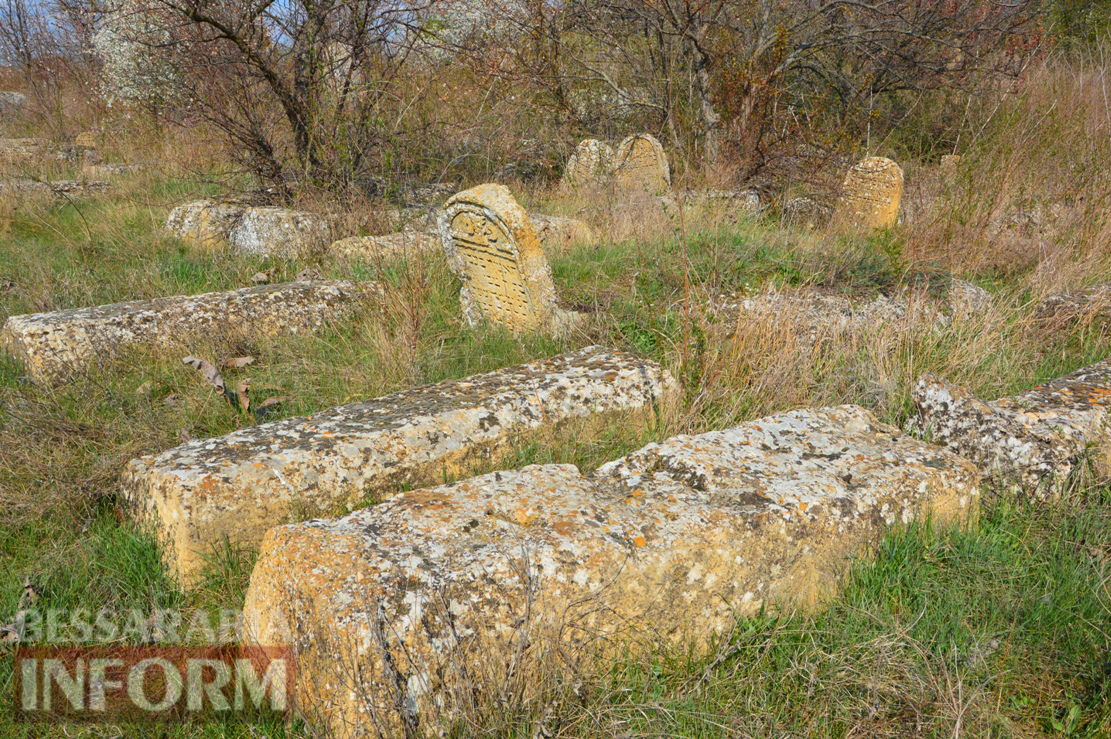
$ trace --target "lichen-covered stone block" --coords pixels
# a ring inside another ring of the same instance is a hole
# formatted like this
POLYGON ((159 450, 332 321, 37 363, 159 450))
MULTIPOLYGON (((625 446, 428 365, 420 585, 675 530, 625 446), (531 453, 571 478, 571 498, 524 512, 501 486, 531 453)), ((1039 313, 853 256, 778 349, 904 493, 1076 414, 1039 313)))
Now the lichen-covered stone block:
POLYGON ((838 201, 833 213, 831 225, 837 230, 867 230, 893 227, 897 223, 904 182, 903 169, 892 160, 885 157, 868 157, 852 167, 846 175, 838 201))
POLYGON ((1001 492, 1044 500, 1055 499, 1065 490, 1072 474, 1091 449, 1103 458, 1108 437, 1111 402, 1111 361, 1106 360, 1011 397, 985 403, 965 389, 932 374, 920 377, 913 393, 918 412, 916 424, 932 442, 943 445, 975 463, 992 487, 1001 492))
POLYGON ((388 260, 425 254, 441 248, 439 232, 430 233, 425 231, 411 230, 376 236, 357 236, 341 239, 332 243, 328 250, 328 256, 339 260, 365 261, 388 260))
POLYGON ((121 349, 139 344, 169 346, 199 335, 220 332, 262 336, 301 332, 314 329, 330 318, 341 317, 379 291, 376 283, 336 282, 295 282, 189 296, 178 296, 35 314, 11 316, 6 322, 0 336, 7 351, 21 359, 31 377, 39 382, 58 383, 77 372, 85 372, 92 363, 116 356, 121 349))
POLYGON ((164 229, 170 234, 184 241, 203 247, 214 247, 226 243, 228 236, 247 210, 247 206, 243 204, 221 202, 213 200, 202 200, 183 204, 176 207, 169 214, 164 229))
POLYGON ((504 326, 515 332, 564 333, 573 323, 576 315, 558 307, 551 269, 529 217, 504 185, 485 184, 456 194, 447 201, 440 216, 439 225, 443 248, 451 269, 462 282, 460 300, 464 319, 473 326, 484 319, 504 326))
POLYGON ((650 134, 631 134, 620 143, 614 157, 614 181, 617 187, 632 194, 644 194, 657 195, 668 190, 671 184, 671 177, 668 159, 659 141, 650 134))
POLYGON ((531 433, 545 432, 571 419, 621 411, 644 420, 679 390, 674 380, 655 363, 593 346, 581 351, 494 372, 415 388, 364 402, 341 406, 306 417, 291 418, 242 430, 218 438, 194 440, 166 452, 132 461, 124 474, 124 495, 136 509, 148 516, 166 543, 171 566, 186 583, 203 563, 203 557, 226 537, 234 544, 256 546, 268 528, 301 515, 324 515, 363 504, 368 497, 387 497, 413 485, 426 485, 468 472, 475 463, 504 450, 531 433))
POLYGON ((248 207, 227 234, 227 239, 236 253, 260 255, 282 258, 302 257, 316 250, 322 251, 334 240, 331 234, 331 226, 327 217, 316 213, 296 211, 274 206, 248 207))
POLYGON ((579 189, 586 189, 609 185, 612 179, 615 153, 611 146, 596 139, 589 138, 581 141, 567 163, 560 184, 561 189, 568 191, 579 189))
POLYGON ((255 643, 291 645, 297 658, 296 708, 323 732, 336 737, 438 736, 480 695, 496 695, 556 673, 570 674, 624 650, 701 643, 764 605, 811 603, 835 590, 839 575, 891 525, 928 514, 941 522, 963 521, 976 513, 979 477, 971 464, 952 453, 911 439, 856 406, 786 412, 726 430, 655 443, 584 476, 571 465, 546 465, 489 474, 447 486, 415 491, 343 518, 276 527, 267 534, 246 598, 244 636, 255 643))

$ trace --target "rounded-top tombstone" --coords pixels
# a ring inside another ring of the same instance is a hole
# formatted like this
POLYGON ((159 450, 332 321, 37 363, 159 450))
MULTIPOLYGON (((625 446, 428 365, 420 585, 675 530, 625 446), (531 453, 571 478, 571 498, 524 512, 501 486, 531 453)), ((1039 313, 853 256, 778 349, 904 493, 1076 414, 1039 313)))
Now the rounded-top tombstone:
POLYGON ((627 137, 620 143, 615 156, 615 171, 614 176, 616 187, 633 192, 644 192, 654 195, 664 192, 670 188, 671 180, 668 159, 659 141, 650 134, 634 134, 627 137))
POLYGON ((611 146, 596 139, 584 139, 578 145, 567 163, 561 184, 564 189, 576 189, 607 184, 613 172, 614 152, 611 146))
POLYGON ((868 157, 852 167, 847 174, 833 216, 832 225, 839 230, 863 230, 893 227, 897 221, 904 181, 903 171, 894 161, 885 157, 868 157))
POLYGON ((555 290, 550 268, 530 219, 504 185, 484 184, 456 194, 445 203, 439 222, 441 239, 450 267, 463 284, 460 297, 464 318, 471 326, 483 319, 505 326, 515 332, 531 332, 560 333, 570 325, 574 315, 557 308, 555 290))

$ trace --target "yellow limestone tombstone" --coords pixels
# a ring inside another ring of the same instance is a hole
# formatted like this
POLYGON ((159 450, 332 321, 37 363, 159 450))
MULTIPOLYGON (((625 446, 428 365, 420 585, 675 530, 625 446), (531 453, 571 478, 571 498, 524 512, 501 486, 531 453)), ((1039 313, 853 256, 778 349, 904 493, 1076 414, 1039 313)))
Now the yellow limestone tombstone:
POLYGON ((904 177, 902 169, 892 160, 884 157, 868 157, 850 169, 844 181, 841 194, 834 212, 831 225, 834 229, 843 231, 888 228, 896 224, 903 187, 904 177))
POLYGON ((515 332, 540 332, 558 334, 570 327, 577 314, 558 309, 550 268, 530 219, 504 185, 485 184, 456 194, 446 202, 440 217, 439 226, 443 247, 452 270, 463 283, 460 299, 465 320, 473 326, 483 319, 505 326, 515 332))
POLYGON ((615 183, 619 188, 632 192, 645 192, 654 195, 667 191, 671 183, 669 163, 662 146, 656 138, 649 134, 635 134, 627 137, 619 144, 615 157, 616 168, 614 174, 615 183))

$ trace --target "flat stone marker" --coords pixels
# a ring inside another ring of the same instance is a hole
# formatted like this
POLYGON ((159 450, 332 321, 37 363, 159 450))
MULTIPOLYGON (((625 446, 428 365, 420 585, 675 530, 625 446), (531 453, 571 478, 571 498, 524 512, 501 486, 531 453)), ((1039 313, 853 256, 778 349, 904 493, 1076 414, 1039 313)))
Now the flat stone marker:
POLYGON ((225 536, 235 545, 257 546, 268 528, 297 516, 326 515, 344 507, 361 506, 368 496, 389 497, 407 486, 432 484, 472 469, 473 464, 503 450, 530 433, 546 432, 564 421, 613 412, 627 412, 646 418, 679 390, 676 382, 656 364, 622 353, 592 347, 581 351, 482 375, 415 388, 364 402, 341 406, 306 417, 284 419, 210 439, 197 439, 158 455, 131 461, 123 476, 123 493, 132 506, 151 521, 166 544, 169 565, 186 585, 225 536))
POLYGON ((904 181, 903 171, 893 160, 883 157, 869 157, 850 168, 843 183, 841 193, 833 214, 831 226, 839 230, 867 230, 893 227, 897 221, 904 181))
POLYGON ((249 207, 243 204, 221 202, 213 200, 202 200, 188 203, 175 207, 169 215, 164 227, 166 231, 182 240, 201 246, 212 247, 225 243, 230 233, 249 207))
POLYGON ((563 333, 573 322, 575 314, 558 308, 551 270, 531 221, 506 187, 494 184, 485 184, 456 194, 447 201, 440 216, 439 225, 442 244, 450 267, 463 283, 460 298, 464 319, 472 326, 484 319, 502 325, 515 332, 563 333))
POLYGON ((920 377, 913 394, 918 411, 917 424, 933 442, 945 446, 976 464, 988 483, 998 491, 1039 500, 1053 500, 1067 489, 1070 477, 1089 453, 1106 466, 1108 462, 1107 442, 1111 439, 1111 360, 1106 360, 1011 397, 985 403, 967 390, 932 374, 920 377))
POLYGON ((855 405, 783 413, 726 430, 651 444, 584 477, 573 465, 540 465, 480 476, 456 484, 410 492, 343 518, 276 527, 267 533, 245 600, 244 636, 259 645, 291 645, 298 660, 294 707, 314 725, 334 737, 434 736, 470 705, 476 694, 490 695, 512 679, 540 680, 566 667, 560 655, 597 656, 602 670, 611 655, 669 645, 702 644, 763 605, 811 604, 835 591, 840 574, 891 525, 929 513, 938 522, 962 522, 978 510, 978 476, 973 466, 953 453, 912 440, 855 405))
POLYGON ((615 156, 614 151, 610 145, 596 139, 584 139, 578 145, 567 163, 560 185, 564 190, 573 190, 608 185, 613 175, 615 156))
POLYGON ((95 362, 113 357, 126 347, 138 345, 169 346, 198 335, 219 332, 241 332, 253 335, 275 335, 312 330, 329 318, 340 317, 377 291, 376 283, 336 282, 296 282, 190 296, 179 296, 9 317, 0 336, 8 352, 21 359, 30 375, 37 382, 58 383, 75 373, 85 372, 95 362))
POLYGON ((619 144, 615 157, 614 181, 617 187, 632 193, 646 193, 652 195, 657 195, 668 190, 672 184, 668 159, 659 141, 650 134, 634 134, 627 137, 619 144))

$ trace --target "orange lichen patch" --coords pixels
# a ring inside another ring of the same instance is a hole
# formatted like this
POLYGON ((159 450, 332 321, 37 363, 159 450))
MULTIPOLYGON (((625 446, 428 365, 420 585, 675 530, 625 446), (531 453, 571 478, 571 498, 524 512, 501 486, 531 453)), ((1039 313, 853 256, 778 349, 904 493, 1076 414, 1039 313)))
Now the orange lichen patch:
POLYGON ((632 538, 633 544, 638 547, 642 547, 646 546, 646 538, 643 536, 636 536, 632 538))
POLYGON ((514 512, 513 516, 519 525, 523 527, 528 526, 535 522, 538 518, 538 515, 522 509, 519 509, 514 512))

